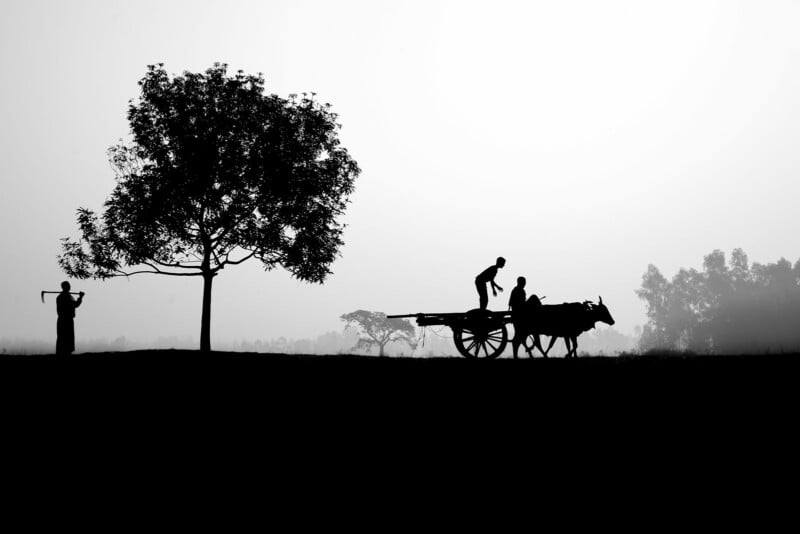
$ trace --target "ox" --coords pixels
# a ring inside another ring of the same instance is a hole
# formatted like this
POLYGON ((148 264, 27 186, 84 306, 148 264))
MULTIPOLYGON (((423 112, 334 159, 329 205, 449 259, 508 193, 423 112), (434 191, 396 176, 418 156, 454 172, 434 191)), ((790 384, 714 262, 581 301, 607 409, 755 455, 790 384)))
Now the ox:
MULTIPOLYGON (((596 327, 594 323, 601 322, 611 325, 616 324, 600 297, 598 305, 588 301, 581 303, 566 303, 558 305, 544 305, 529 301, 526 306, 525 314, 526 336, 534 336, 535 345, 546 358, 558 337, 563 337, 567 348, 567 357, 577 357, 577 337, 582 333, 596 327), (551 337, 549 347, 543 351, 539 339, 539 335, 546 335, 551 337)), ((534 347, 529 348, 524 344, 526 352, 532 357, 532 351, 534 347)))

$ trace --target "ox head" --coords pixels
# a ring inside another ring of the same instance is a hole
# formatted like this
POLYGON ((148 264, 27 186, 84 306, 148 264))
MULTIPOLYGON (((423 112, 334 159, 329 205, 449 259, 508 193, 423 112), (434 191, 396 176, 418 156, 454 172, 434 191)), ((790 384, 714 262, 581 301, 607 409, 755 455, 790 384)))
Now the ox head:
POLYGON ((595 319, 598 321, 603 322, 609 325, 613 325, 616 323, 605 305, 603 303, 602 298, 600 295, 598 304, 592 304, 592 309, 595 315, 595 319))

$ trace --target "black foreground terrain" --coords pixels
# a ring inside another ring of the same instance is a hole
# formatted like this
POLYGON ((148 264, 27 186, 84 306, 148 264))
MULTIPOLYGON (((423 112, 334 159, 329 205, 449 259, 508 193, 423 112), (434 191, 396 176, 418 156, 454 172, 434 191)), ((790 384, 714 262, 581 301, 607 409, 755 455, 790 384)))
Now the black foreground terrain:
POLYGON ((719 356, 650 356, 470 360, 463 358, 408 358, 341 355, 295 355, 161 350, 79 354, 64 358, 53 355, 0 355, 0 398, 6 414, 34 430, 72 432, 103 433, 109 424, 126 429, 131 425, 140 429, 136 436, 181 435, 202 430, 211 441, 243 446, 242 433, 262 444, 294 443, 302 435, 304 446, 323 451, 351 435, 383 436, 384 443, 403 443, 406 447, 443 455, 437 444, 448 436, 458 436, 459 451, 480 457, 485 446, 523 456, 541 444, 570 442, 568 447, 585 455, 622 435, 630 450, 680 437, 700 448, 706 437, 742 432, 735 440, 754 439, 777 443, 774 433, 793 431, 800 399, 800 354, 719 356))
POLYGON ((419 358, 346 355, 300 355, 177 350, 147 350, 141 351, 75 354, 67 357, 52 355, 0 355, 0 373, 6 382, 25 376, 61 376, 80 381, 95 377, 152 382, 173 382, 176 388, 191 384, 190 377, 213 381, 224 378, 235 379, 256 387, 289 387, 293 384, 307 385, 313 383, 332 388, 352 384, 361 387, 397 383, 409 388, 423 386, 445 390, 463 388, 475 396, 499 386, 501 395, 506 386, 526 391, 559 388, 582 394, 581 387, 614 395, 614 388, 647 390, 650 386, 659 386, 677 397, 685 387, 712 392, 720 388, 746 395, 758 388, 794 387, 800 380, 800 354, 760 355, 653 355, 606 357, 581 357, 568 360, 560 357, 481 360, 452 357, 419 358))
MULTIPOLYGON (((777 409, 800 404, 800 354, 715 356, 680 355, 601 357, 472 360, 460 357, 412 358, 345 355, 300 355, 170 350, 74 354, 65 358, 53 355, 0 355, 0 391, 22 391, 25 399, 36 400, 41 394, 67 400, 91 394, 95 403, 122 395, 128 400, 149 402, 158 397, 190 399, 195 405, 245 397, 259 404, 269 398, 273 410, 276 398, 283 407, 307 402, 323 408, 327 404, 347 401, 360 410, 385 402, 401 406, 437 403, 462 415, 500 405, 523 412, 533 420, 550 414, 561 407, 573 405, 583 412, 610 406, 615 410, 644 410, 651 402, 665 407, 687 405, 723 411, 766 404, 777 409)), ((20 397, 12 395, 13 402, 20 402, 20 397)))

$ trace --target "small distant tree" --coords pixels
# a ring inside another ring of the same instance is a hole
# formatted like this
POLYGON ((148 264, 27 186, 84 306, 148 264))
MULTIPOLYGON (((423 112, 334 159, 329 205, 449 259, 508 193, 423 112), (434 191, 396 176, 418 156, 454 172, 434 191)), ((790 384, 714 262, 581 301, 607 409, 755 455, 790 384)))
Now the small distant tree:
POLYGON ((385 346, 390 343, 398 341, 405 342, 414 350, 417 344, 416 332, 414 326, 407 320, 395 318, 389 319, 384 313, 358 310, 341 316, 341 320, 346 322, 345 331, 351 330, 356 332, 360 337, 353 349, 361 349, 370 350, 374 347, 378 347, 379 356, 385 356, 385 346))
POLYGON ((327 104, 321 105, 311 96, 282 98, 264 93, 264 78, 240 72, 228 77, 225 64, 217 64, 203 73, 188 73, 170 78, 161 64, 150 67, 139 85, 142 93, 138 102, 132 101, 127 113, 133 139, 131 144, 114 146, 108 151, 117 182, 100 217, 89 209, 79 208, 77 219, 82 239, 75 241, 64 237, 59 265, 70 277, 104 279, 142 274, 202 277, 203 287, 200 349, 210 351, 211 282, 223 269, 256 257, 267 271, 280 265, 300 280, 323 283, 341 246, 343 225, 336 221, 344 210, 360 168, 339 143, 337 117, 327 104))

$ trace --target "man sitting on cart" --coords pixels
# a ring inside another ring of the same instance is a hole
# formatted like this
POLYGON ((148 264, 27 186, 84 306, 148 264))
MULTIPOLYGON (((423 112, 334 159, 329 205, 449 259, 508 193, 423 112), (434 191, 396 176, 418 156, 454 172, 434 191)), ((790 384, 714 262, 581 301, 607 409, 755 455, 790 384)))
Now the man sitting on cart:
POLYGON ((486 269, 477 276, 475 280, 475 284, 479 295, 479 308, 486 311, 488 304, 488 296, 486 284, 491 284, 493 296, 497 297, 497 289, 501 292, 504 290, 493 281, 499 268, 503 268, 505 264, 505 259, 502 257, 497 257, 496 264, 486 269))
POLYGON ((534 340, 534 346, 529 349, 526 342, 522 342, 529 357, 533 357, 533 349, 537 347, 544 357, 547 358, 547 354, 542 347, 539 333, 535 332, 527 332, 527 327, 532 321, 536 321, 537 314, 541 309, 542 305, 541 301, 544 297, 539 298, 536 294, 532 294, 527 300, 521 313, 525 319, 523 329, 526 330, 524 337, 527 338, 528 334, 532 336, 534 340))
MULTIPOLYGON (((514 328, 514 337, 512 341, 513 355, 515 359, 518 357, 518 351, 520 344, 525 345, 526 333, 525 323, 526 295, 525 289, 526 281, 524 277, 520 276, 517 280, 517 285, 512 291, 509 300, 509 309, 512 313, 512 321, 514 328)), ((527 345, 525 347, 527 352, 527 345)))

